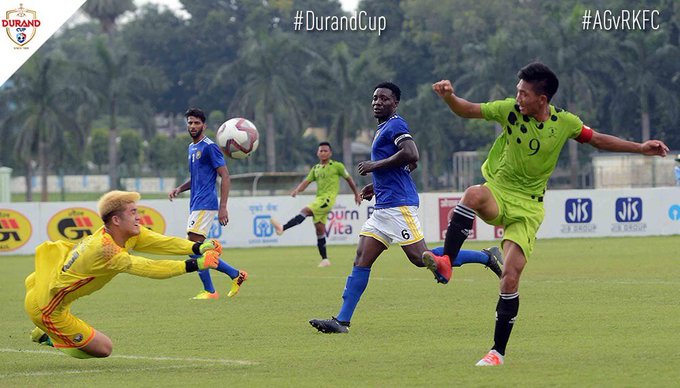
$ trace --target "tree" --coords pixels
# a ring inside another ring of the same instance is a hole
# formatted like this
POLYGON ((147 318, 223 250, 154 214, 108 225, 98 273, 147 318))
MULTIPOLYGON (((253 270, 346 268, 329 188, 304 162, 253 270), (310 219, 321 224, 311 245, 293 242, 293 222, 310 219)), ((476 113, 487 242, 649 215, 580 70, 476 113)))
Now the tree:
POLYGON ((390 78, 390 71, 380 67, 374 57, 368 51, 359 56, 350 52, 350 47, 342 42, 332 48, 329 57, 315 63, 309 71, 309 76, 312 80, 316 91, 331 87, 335 92, 331 94, 325 94, 318 98, 313 99, 315 104, 319 104, 329 117, 330 131, 331 136, 329 140, 339 142, 342 146, 343 162, 348 169, 353 165, 351 146, 352 141, 360 129, 373 126, 370 114, 370 97, 372 92, 371 87, 375 86, 378 82, 390 78))
POLYGON ((81 9, 90 17, 99 21, 103 31, 110 37, 116 29, 116 20, 124 13, 136 9, 132 0, 88 0, 82 5, 81 9))
POLYGON ((135 65, 127 54, 115 56, 111 50, 100 38, 96 43, 96 56, 93 62, 87 63, 81 66, 85 79, 91 90, 94 90, 99 100, 100 105, 108 117, 109 135, 108 153, 109 157, 109 176, 111 189, 118 189, 118 167, 119 163, 118 146, 118 118, 121 113, 127 113, 136 118, 135 123, 139 124, 145 118, 152 117, 152 112, 144 96, 150 90, 162 90, 163 84, 151 69, 135 65))
POLYGON ((5 125, 17 125, 14 151, 18 158, 25 163, 25 173, 27 190, 26 195, 27 202, 32 200, 31 184, 34 162, 40 168, 41 182, 41 201, 48 201, 47 179, 52 153, 49 148, 55 144, 64 143, 63 136, 69 128, 75 127, 74 116, 65 111, 63 102, 72 99, 78 99, 78 89, 68 83, 62 82, 59 76, 62 63, 41 55, 36 55, 30 59, 20 71, 15 79, 16 83, 10 93, 13 99, 18 102, 17 108, 10 113, 5 120, 5 125))
POLYGON ((138 131, 131 129, 128 129, 121 131, 120 142, 120 152, 122 164, 126 166, 127 170, 134 173, 136 169, 140 164, 141 160, 143 140, 138 131))
POLYGON ((92 160, 93 163, 98 166, 99 171, 101 172, 104 165, 108 163, 108 149, 109 137, 108 130, 104 128, 96 128, 92 130, 92 131, 89 143, 89 149, 92 160))
MULTIPOLYGON (((111 52, 99 41, 97 52, 105 67, 100 73, 100 81, 104 81, 105 90, 100 95, 106 105, 110 119, 109 140, 109 171, 110 189, 118 189, 118 155, 117 144, 118 130, 116 124, 116 117, 118 113, 118 95, 119 91, 116 84, 121 75, 119 65, 127 64, 127 57, 116 62, 111 52)), ((112 46, 113 40, 113 35, 116 25, 116 19, 126 12, 135 9, 132 0, 89 0, 82 7, 83 11, 90 17, 99 21, 103 31, 107 37, 108 47, 112 46)))
POLYGON ((276 153, 276 134, 293 133, 298 138, 302 124, 301 107, 296 81, 300 71, 288 58, 292 56, 310 56, 314 55, 298 45, 292 35, 275 30, 268 34, 263 32, 259 33, 251 31, 239 57, 234 63, 221 67, 215 79, 216 85, 237 84, 235 97, 229 109, 234 115, 252 112, 255 122, 263 122, 265 130, 262 137, 265 147, 267 171, 271 172, 276 171, 277 162, 276 153), (276 128, 276 123, 290 122, 289 127, 276 128))

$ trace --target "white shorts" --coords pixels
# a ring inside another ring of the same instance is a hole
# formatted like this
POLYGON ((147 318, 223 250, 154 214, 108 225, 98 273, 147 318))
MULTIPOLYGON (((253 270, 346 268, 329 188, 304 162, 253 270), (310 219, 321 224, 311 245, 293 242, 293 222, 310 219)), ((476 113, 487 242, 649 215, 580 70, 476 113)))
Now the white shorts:
POLYGON ((219 211, 213 210, 200 210, 198 211, 192 211, 189 216, 188 220, 187 229, 187 233, 194 233, 202 236, 207 237, 213 222, 219 211))
POLYGON ((359 234, 363 236, 371 237, 381 242, 387 247, 393 242, 397 242, 400 246, 409 245, 418 242, 424 238, 422 230, 417 213, 417 206, 402 206, 398 207, 381 209, 375 209, 368 220, 364 224, 359 234))

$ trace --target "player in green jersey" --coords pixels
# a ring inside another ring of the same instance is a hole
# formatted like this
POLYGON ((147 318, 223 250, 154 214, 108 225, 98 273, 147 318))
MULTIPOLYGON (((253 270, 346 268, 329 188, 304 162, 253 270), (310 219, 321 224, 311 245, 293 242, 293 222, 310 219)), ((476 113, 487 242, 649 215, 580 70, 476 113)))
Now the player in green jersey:
POLYGON ((331 159, 332 151, 330 143, 326 142, 321 142, 318 147, 317 154, 320 162, 312 167, 308 175, 291 193, 292 198, 305 190, 311 182, 317 181, 316 200, 302 209, 299 214, 289 220, 286 224, 282 225, 273 218, 271 222, 276 231, 277 235, 281 235, 284 231, 301 223, 309 216, 313 216, 317 240, 317 245, 321 258, 320 267, 327 267, 331 264, 327 257, 326 248, 326 231, 325 226, 328 214, 332 209, 339 191, 339 178, 344 177, 354 194, 356 204, 360 205, 362 198, 352 178, 342 163, 331 159))
POLYGON ((496 309, 494 344, 490 352, 477 363, 477 366, 503 365, 506 346, 519 309, 518 287, 521 274, 533 250, 536 234, 544 218, 543 197, 548 179, 554 170, 563 147, 570 138, 609 152, 626 152, 665 157, 669 149, 662 141, 654 140, 638 143, 599 133, 584 125, 578 117, 549 104, 559 85, 557 76, 543 63, 530 63, 519 71, 515 98, 479 104, 470 102, 455 95, 451 81, 443 80, 433 84, 433 89, 457 116, 495 121, 502 125, 503 133, 496 139, 481 170, 487 183, 467 188, 453 215, 447 230, 443 256, 437 256, 428 251, 423 254, 423 261, 439 281, 445 283, 451 276, 450 258, 456 257, 472 226, 475 214, 490 225, 504 225, 504 234, 502 244, 505 260, 500 283, 500 295, 496 309))

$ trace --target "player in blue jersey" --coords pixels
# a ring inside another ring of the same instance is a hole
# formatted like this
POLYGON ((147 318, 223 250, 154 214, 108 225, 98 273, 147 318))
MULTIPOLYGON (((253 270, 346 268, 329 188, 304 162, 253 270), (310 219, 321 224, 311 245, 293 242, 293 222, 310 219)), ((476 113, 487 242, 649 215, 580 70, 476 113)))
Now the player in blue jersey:
MULTIPOLYGON (((418 217, 419 197, 410 173, 415 166, 419 156, 417 146, 410 134, 407 122, 396 113, 401 94, 399 86, 385 81, 374 88, 372 104, 374 116, 378 121, 378 127, 373 141, 370 161, 363 161, 358 164, 358 171, 362 176, 372 172, 372 182, 361 190, 361 198, 369 200, 375 195, 375 209, 361 229, 353 270, 347 280, 343 295, 343 303, 338 315, 329 319, 313 319, 308 322, 318 330, 325 333, 348 333, 351 318, 362 294, 367 286, 372 266, 382 252, 386 250, 392 242, 397 242, 402 248, 409 260, 417 267, 424 267, 422 256, 427 249, 418 217)), ((461 251, 457 261, 459 265, 475 262, 487 265, 500 275, 502 261, 498 248, 482 251, 461 251)))
MULTIPOLYGON (((206 238, 215 217, 219 220, 220 225, 224 226, 229 222, 227 203, 230 186, 230 176, 222 153, 217 145, 205 135, 206 119, 204 112, 196 108, 187 110, 185 114, 187 129, 192 139, 188 149, 188 157, 190 177, 187 181, 170 192, 168 196, 171 201, 181 193, 187 190, 191 190, 190 203, 190 214, 187 227, 188 239, 195 242, 203 242, 206 238), (218 204, 216 189, 216 180, 218 174, 221 178, 220 193, 220 199, 218 204)), ((248 275, 245 271, 240 271, 221 260, 216 270, 227 274, 232 280, 231 288, 228 294, 229 297, 235 296, 248 275)), ((209 270, 197 271, 205 289, 193 298, 197 300, 218 299, 220 294, 215 290, 209 270)))

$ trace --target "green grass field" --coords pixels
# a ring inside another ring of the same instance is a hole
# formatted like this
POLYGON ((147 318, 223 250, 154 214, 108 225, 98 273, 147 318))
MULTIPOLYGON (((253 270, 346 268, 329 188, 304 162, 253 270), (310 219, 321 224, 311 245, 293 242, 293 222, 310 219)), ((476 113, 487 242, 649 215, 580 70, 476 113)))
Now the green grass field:
MULTIPOLYGON (((0 315, 2 319, 2 339, 0 343, 0 386, 346 386, 677 386, 680 381, 680 305, 677 294, 680 287, 680 246, 676 237, 540 240, 522 278, 520 313, 510 341, 504 367, 482 368, 473 366, 491 346, 498 289, 497 277, 479 264, 456 269, 451 284, 437 285, 428 271, 411 266, 397 246, 392 246, 374 266, 368 287, 355 313, 349 335, 318 334, 306 321, 337 314, 345 281, 350 271, 354 246, 329 246, 332 268, 318 268, 316 247, 226 250, 225 259, 251 273, 237 298, 208 301, 188 300, 200 289, 197 275, 191 274, 167 280, 151 280, 122 274, 100 291, 76 302, 72 311, 114 340, 114 354, 108 359, 77 360, 29 341, 30 323, 23 310, 23 278, 32 271, 33 257, 26 256, 0 257, 0 315)), ((224 295, 229 283, 224 277, 214 280, 224 295)), ((484 248, 480 243, 466 243, 466 249, 484 248)))

